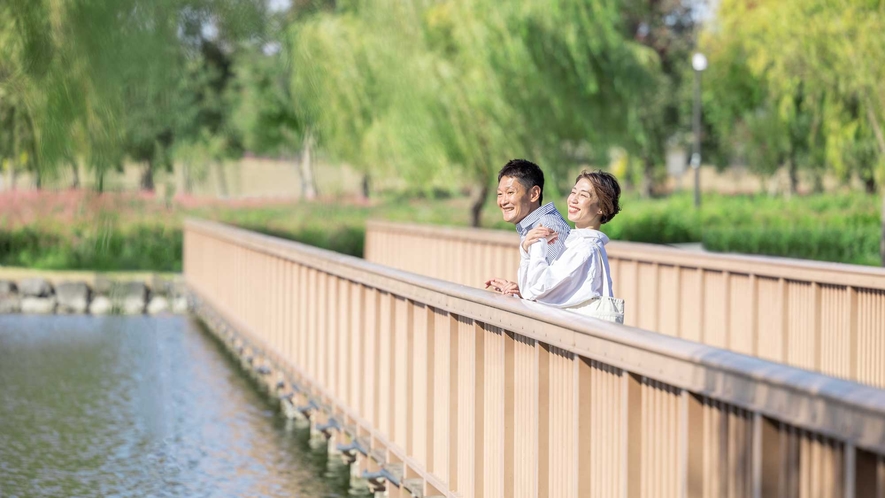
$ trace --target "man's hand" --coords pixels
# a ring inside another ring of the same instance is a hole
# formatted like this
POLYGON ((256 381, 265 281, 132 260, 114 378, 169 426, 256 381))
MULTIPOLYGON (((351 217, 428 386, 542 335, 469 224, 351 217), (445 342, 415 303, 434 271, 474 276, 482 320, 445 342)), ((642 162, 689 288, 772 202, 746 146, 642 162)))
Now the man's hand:
POLYGON ((559 233, 550 228, 544 227, 543 225, 539 225, 527 233, 522 245, 523 250, 528 252, 531 245, 541 239, 546 239, 549 245, 557 240, 559 233))
POLYGON ((486 288, 490 288, 494 291, 506 295, 511 295, 521 297, 517 283, 504 279, 494 278, 485 282, 486 288))

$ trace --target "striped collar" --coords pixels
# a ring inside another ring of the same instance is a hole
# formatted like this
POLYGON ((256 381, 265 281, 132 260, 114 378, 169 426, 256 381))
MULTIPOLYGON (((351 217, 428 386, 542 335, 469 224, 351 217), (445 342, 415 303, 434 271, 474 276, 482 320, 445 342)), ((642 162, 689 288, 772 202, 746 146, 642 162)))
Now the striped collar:
POLYGON ((534 225, 546 215, 557 212, 553 202, 549 202, 528 214, 525 218, 515 225, 517 231, 520 235, 524 235, 535 226, 534 225))

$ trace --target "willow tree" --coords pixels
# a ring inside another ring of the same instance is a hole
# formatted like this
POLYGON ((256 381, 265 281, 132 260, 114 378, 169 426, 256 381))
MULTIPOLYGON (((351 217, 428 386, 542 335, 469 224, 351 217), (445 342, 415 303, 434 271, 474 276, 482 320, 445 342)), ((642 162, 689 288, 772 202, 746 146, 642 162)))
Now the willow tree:
MULTIPOLYGON (((795 177, 795 167, 803 163, 797 152, 805 156, 805 164, 818 165, 823 162, 830 171, 844 174, 855 173, 868 184, 868 190, 875 190, 874 181, 882 188, 885 178, 885 67, 885 3, 867 0, 787 0, 760 2, 745 0, 723 0, 715 28, 707 34, 703 44, 712 50, 711 71, 722 83, 746 77, 730 70, 729 62, 737 54, 756 86, 756 98, 747 106, 733 105, 720 121, 752 122, 752 118, 765 111, 769 116, 770 133, 760 133, 758 137, 769 139, 774 134, 782 136, 786 154, 784 158, 795 177)), ((885 265, 885 192, 883 191, 881 255, 885 265)), ((758 144, 751 140, 749 145, 768 146, 766 142, 758 144)), ((716 93, 717 87, 712 87, 711 96, 716 93)))
MULTIPOLYGON (((5 57, 0 62, 0 120, 15 122, 16 126, 4 126, 0 147, 7 162, 21 162, 24 156, 39 178, 57 173, 59 166, 84 161, 101 180, 107 168, 120 167, 126 155, 138 161, 148 158, 145 184, 151 184, 151 160, 168 157, 169 142, 180 129, 195 134, 201 126, 177 126, 183 115, 195 123, 211 123, 213 110, 206 107, 208 88, 218 80, 210 81, 201 89, 193 89, 193 72, 187 72, 187 61, 203 57, 188 35, 190 29, 220 32, 233 47, 238 39, 253 37, 262 17, 263 0, 102 0, 59 2, 48 0, 11 0, 0 5, 0 43, 5 57)), ((225 126, 209 126, 211 133, 221 132, 225 126)), ((224 89, 210 89, 219 95, 224 89)))
POLYGON ((477 225, 493 174, 508 159, 519 156, 533 158, 542 165, 556 185, 570 167, 586 157, 576 157, 576 150, 590 150, 591 156, 604 156, 612 144, 622 143, 635 122, 638 100, 656 68, 656 54, 624 35, 620 2, 604 0, 585 1, 558 0, 551 2, 489 1, 436 3, 427 17, 426 28, 433 52, 442 61, 429 81, 438 81, 441 104, 455 131, 448 142, 450 153, 476 187, 477 194, 472 207, 472 221, 477 225))
POLYGON ((321 146, 332 155, 371 172, 391 168, 413 184, 423 185, 443 178, 471 185, 474 195, 470 213, 473 224, 478 225, 497 169, 512 157, 529 157, 541 163, 554 180, 566 170, 579 148, 601 152, 625 137, 637 115, 630 112, 655 66, 655 54, 624 35, 620 18, 620 3, 613 0, 535 2, 476 0, 399 2, 388 0, 377 2, 351 1, 294 26, 293 94, 307 121, 314 123, 321 146))

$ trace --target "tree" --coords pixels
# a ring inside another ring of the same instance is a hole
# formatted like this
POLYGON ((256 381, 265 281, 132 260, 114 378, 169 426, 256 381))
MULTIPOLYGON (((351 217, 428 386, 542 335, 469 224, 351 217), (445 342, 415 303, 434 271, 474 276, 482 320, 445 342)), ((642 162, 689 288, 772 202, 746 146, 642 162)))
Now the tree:
POLYGON ((262 46, 242 51, 235 62, 235 84, 230 97, 233 110, 233 123, 242 138, 245 149, 256 153, 271 155, 296 161, 296 167, 301 179, 301 193, 304 198, 310 199, 316 197, 317 191, 310 160, 310 134, 296 111, 296 107, 289 83, 291 71, 288 52, 282 43, 274 41, 262 46), (295 159, 301 151, 301 160, 295 159))
POLYGON ((624 36, 619 15, 620 3, 612 0, 577 1, 561 0, 543 4, 508 1, 397 2, 388 0, 380 2, 340 2, 334 9, 322 9, 300 19, 292 29, 292 93, 301 118, 314 129, 319 145, 331 156, 371 173, 394 170, 413 185, 424 186, 443 178, 472 185, 474 193, 470 218, 477 226, 497 168, 513 157, 530 157, 545 166, 554 186, 572 164, 577 150, 590 149, 599 154, 625 136, 636 114, 629 112, 630 104, 655 69, 655 54, 624 36))
MULTIPOLYGON (((885 12, 881 2, 864 0, 788 0, 761 2, 746 0, 723 0, 715 28, 708 33, 704 44, 714 54, 725 56, 711 61, 711 72, 720 71, 721 81, 728 81, 735 73, 729 69, 728 60, 736 52, 758 86, 758 98, 745 107, 734 106, 719 115, 720 138, 729 140, 728 121, 746 122, 760 111, 760 102, 774 120, 780 135, 786 137, 786 159, 794 178, 796 168, 803 164, 818 167, 823 162, 844 176, 854 173, 864 180, 869 191, 885 177, 885 133, 881 130, 885 116, 885 67, 879 62, 885 59, 885 12)), ((885 265, 885 195, 883 195, 883 221, 881 253, 885 265)), ((749 147, 758 146, 759 142, 750 141, 749 147)), ((721 91, 713 101, 723 98, 721 91)))
POLYGON ((665 162, 666 145, 674 139, 686 135, 681 131, 690 129, 691 109, 692 70, 690 66, 691 55, 695 48, 695 39, 698 2, 690 2, 683 0, 624 0, 621 7, 625 34, 654 51, 658 64, 650 79, 634 96, 630 111, 635 114, 622 144, 629 153, 638 158, 642 165, 642 182, 640 193, 644 196, 651 196, 662 173, 662 167, 665 162))
MULTIPOLYGON (((39 179, 56 174, 60 165, 66 166, 82 158, 102 182, 105 170, 121 166, 125 155, 146 163, 142 185, 152 187, 154 164, 171 164, 169 149, 179 133, 199 138, 202 126, 217 134, 225 134, 227 111, 217 104, 229 77, 226 43, 256 35, 263 16, 264 0, 107 0, 64 2, 45 0, 11 0, 0 5, 0 44, 5 52, 0 67, 0 115, 9 123, 0 139, 0 151, 6 163, 17 169, 27 156, 27 167, 34 171, 39 179), (208 39, 213 30, 218 34, 219 43, 208 39), (195 79, 203 83, 202 89, 194 86, 195 79)), ((227 149, 237 151, 234 143, 227 149)))

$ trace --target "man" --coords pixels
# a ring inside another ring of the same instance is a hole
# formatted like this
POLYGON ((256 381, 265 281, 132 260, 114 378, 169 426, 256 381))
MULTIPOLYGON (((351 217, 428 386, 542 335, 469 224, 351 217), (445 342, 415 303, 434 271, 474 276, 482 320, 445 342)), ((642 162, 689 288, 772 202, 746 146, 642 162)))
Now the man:
MULTIPOLYGON (((554 231, 559 234, 550 244, 547 254, 548 263, 552 263, 565 249, 565 242, 571 228, 555 208, 552 202, 542 205, 543 196, 544 176, 539 166, 529 161, 521 159, 515 159, 508 162, 498 173, 497 204, 502 212, 503 220, 514 224, 520 236, 520 247, 529 231, 538 226, 546 227, 551 235, 554 231)), ((486 286, 503 294, 519 295, 518 283, 496 277, 486 281, 486 286)))

